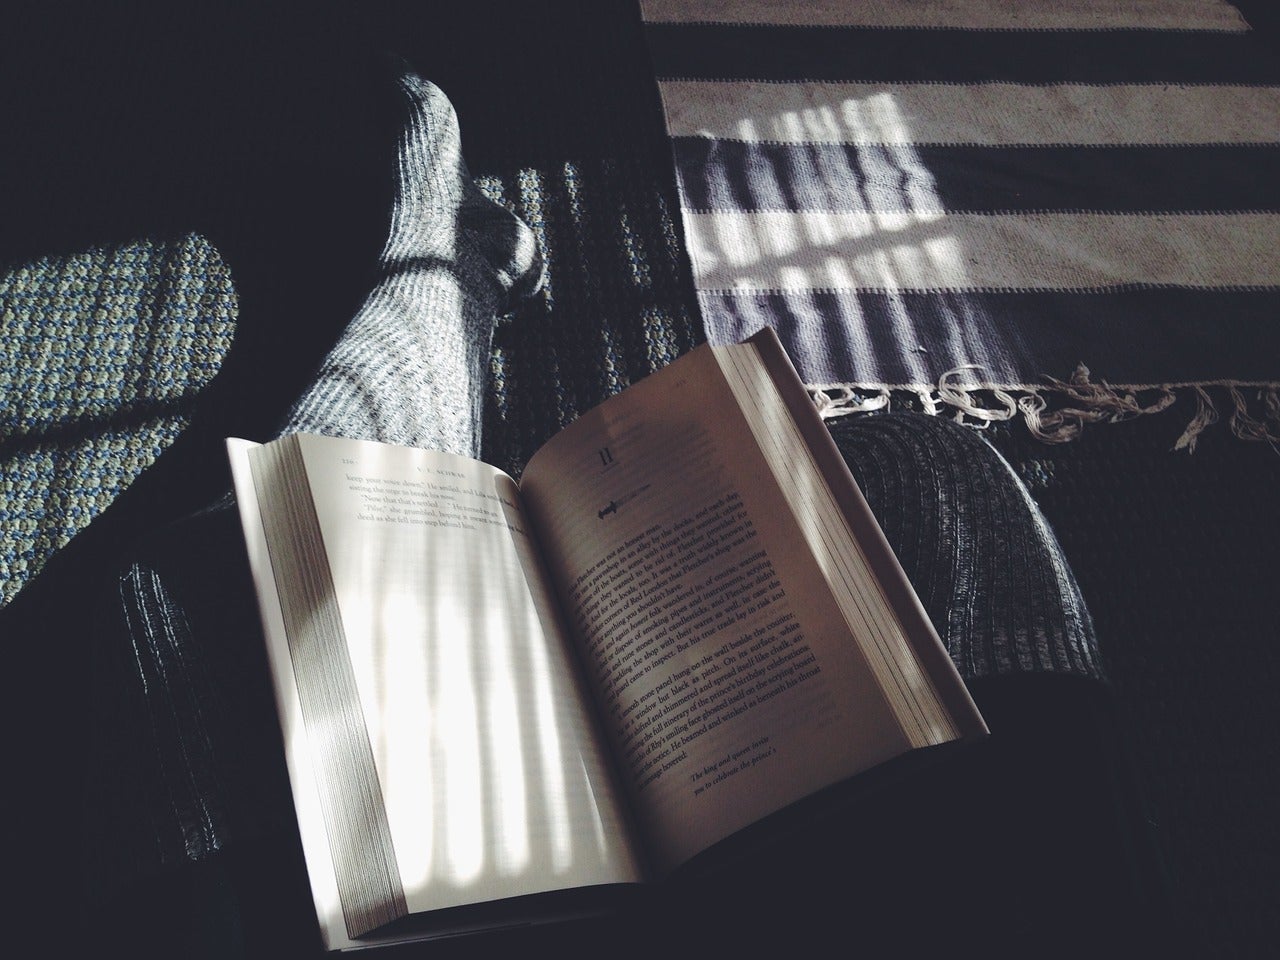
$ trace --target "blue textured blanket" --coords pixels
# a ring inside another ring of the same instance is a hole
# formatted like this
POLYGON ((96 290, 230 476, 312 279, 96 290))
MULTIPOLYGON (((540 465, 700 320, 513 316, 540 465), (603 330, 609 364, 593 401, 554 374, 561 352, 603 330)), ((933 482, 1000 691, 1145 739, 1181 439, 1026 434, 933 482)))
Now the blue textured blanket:
POLYGON ((752 0, 643 0, 641 5, 677 168, 687 245, 709 340, 732 342, 767 324, 776 327, 806 381, 830 413, 886 404, 893 390, 908 390, 935 413, 950 407, 983 421, 1021 415, 1046 439, 1070 439, 1084 423, 1165 409, 1179 392, 1194 394, 1200 406, 1180 444, 1188 446, 1222 406, 1238 435, 1277 439, 1280 429, 1280 63, 1233 7, 1218 0, 1003 2, 997 0, 778 4, 752 0))

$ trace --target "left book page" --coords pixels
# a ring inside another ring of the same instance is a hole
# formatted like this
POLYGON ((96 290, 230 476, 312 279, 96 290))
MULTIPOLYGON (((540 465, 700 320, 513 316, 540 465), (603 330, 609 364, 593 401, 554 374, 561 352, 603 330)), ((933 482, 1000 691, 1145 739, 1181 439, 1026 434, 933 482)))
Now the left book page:
POLYGON ((369 931, 400 916, 544 892, 642 879, 604 748, 527 527, 514 481, 493 467, 454 455, 330 437, 294 436, 265 445, 227 442, 263 619, 303 844, 322 931, 330 950, 379 942, 369 931))

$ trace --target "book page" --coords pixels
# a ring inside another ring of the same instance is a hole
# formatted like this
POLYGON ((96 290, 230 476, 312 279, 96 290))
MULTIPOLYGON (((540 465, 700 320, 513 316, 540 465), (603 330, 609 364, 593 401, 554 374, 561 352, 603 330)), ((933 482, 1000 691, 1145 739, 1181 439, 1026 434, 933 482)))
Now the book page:
POLYGON ((465 458, 360 441, 304 436, 297 438, 313 498, 353 677, 408 913, 572 887, 639 880, 640 871, 600 738, 527 527, 514 481, 494 468, 465 458))
POLYGON ((661 867, 674 867, 703 848, 798 799, 913 747, 876 680, 773 472, 765 461, 710 349, 699 349, 585 415, 540 450, 523 474, 522 490, 579 641, 640 821, 661 867))

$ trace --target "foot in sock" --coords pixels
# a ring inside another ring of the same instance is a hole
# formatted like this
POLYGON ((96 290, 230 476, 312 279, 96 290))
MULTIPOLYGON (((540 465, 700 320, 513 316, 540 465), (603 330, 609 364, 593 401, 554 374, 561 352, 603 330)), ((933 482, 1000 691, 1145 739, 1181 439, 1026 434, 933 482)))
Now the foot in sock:
POLYGON ((462 156, 458 125, 450 102, 437 87, 405 71, 398 79, 398 90, 408 110, 399 140, 396 191, 389 236, 380 258, 381 278, 322 365, 314 383, 294 405, 281 432, 314 432, 419 446, 472 456, 478 456, 484 391, 495 318, 541 285, 541 266, 530 229, 505 209, 484 196, 470 179, 462 156))

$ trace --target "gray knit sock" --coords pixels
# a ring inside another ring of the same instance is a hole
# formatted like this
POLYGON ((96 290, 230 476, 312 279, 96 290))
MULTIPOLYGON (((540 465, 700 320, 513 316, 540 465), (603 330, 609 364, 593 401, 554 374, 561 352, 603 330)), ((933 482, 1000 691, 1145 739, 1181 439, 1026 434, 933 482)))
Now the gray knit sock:
POLYGON ((535 292, 541 282, 541 266, 531 231, 508 211, 484 197, 470 179, 462 156, 458 125, 451 103, 437 87, 406 71, 397 82, 409 112, 399 140, 396 193, 389 237, 380 258, 382 277, 320 368, 314 383, 295 404, 280 433, 309 432, 399 443, 473 456, 479 455, 483 403, 494 320, 517 299, 535 292))

